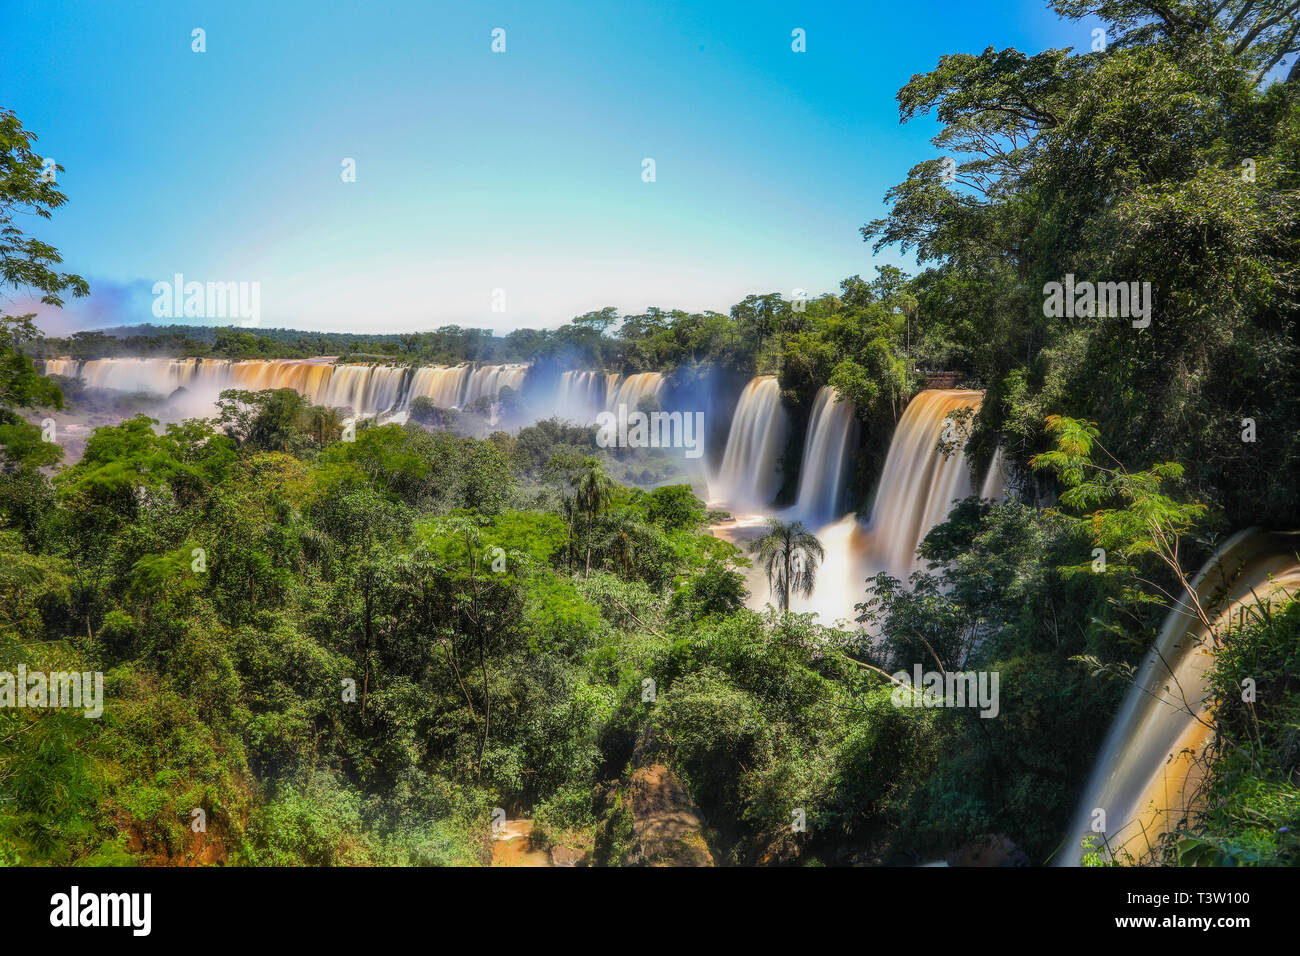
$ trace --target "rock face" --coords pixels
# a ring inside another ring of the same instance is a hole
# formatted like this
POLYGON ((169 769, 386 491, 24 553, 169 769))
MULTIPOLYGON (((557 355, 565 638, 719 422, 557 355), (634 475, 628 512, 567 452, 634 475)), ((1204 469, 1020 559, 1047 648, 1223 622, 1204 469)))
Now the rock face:
POLYGON ((653 866, 714 866, 714 861, 703 835, 703 818, 675 774, 663 764, 655 763, 635 770, 627 784, 626 805, 631 817, 631 842, 625 860, 627 864, 653 866))
POLYGON ((574 867, 586 864, 586 855, 584 851, 573 847, 558 845, 551 847, 549 852, 550 858, 550 865, 554 867, 574 867))
POLYGON ((924 389, 955 389, 965 380, 965 373, 952 371, 924 371, 924 389))

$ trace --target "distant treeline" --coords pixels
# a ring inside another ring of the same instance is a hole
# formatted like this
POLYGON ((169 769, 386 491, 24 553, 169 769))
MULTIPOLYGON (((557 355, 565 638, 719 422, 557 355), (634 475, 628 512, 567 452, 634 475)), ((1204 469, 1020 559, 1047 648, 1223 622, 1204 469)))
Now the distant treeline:
POLYGON ((868 283, 856 276, 842 282, 841 295, 827 295, 805 303, 789 301, 777 293, 747 296, 726 314, 651 308, 639 315, 620 315, 613 306, 578 316, 554 330, 521 328, 500 336, 490 330, 450 325, 426 332, 380 334, 148 324, 82 332, 32 343, 31 353, 43 357, 66 356, 82 360, 119 356, 209 357, 231 359, 281 358, 288 359, 328 355, 356 361, 386 361, 432 364, 536 362, 566 368, 627 372, 668 371, 684 365, 705 364, 731 368, 741 372, 776 371, 782 363, 781 349, 790 336, 820 326, 819 318, 890 296, 906 279, 894 270, 885 270, 877 281, 868 283))

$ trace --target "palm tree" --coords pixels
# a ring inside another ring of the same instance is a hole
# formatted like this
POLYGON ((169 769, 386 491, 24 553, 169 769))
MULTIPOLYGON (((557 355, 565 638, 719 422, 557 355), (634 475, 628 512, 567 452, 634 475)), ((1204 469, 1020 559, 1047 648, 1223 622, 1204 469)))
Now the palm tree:
POLYGON ((318 447, 322 448, 327 440, 333 440, 342 434, 342 424, 337 408, 315 405, 308 409, 306 414, 308 426, 317 438, 318 447))
POLYGON ((825 557, 824 550, 819 540, 798 521, 787 524, 777 519, 768 519, 766 534, 751 545, 751 553, 757 553, 759 562, 766 572, 770 590, 777 600, 781 611, 788 611, 792 591, 807 599, 814 589, 817 562, 825 557))
POLYGON ((611 559, 621 567, 625 577, 630 577, 639 547, 645 536, 644 528, 631 511, 623 509, 612 514, 606 521, 609 534, 607 546, 611 559))
POLYGON ((589 576, 591 559, 592 529, 596 515, 603 512, 609 507, 615 485, 605 472, 603 464, 598 458, 589 457, 584 459, 581 469, 570 481, 575 489, 575 505, 585 511, 587 516, 585 577, 589 576))

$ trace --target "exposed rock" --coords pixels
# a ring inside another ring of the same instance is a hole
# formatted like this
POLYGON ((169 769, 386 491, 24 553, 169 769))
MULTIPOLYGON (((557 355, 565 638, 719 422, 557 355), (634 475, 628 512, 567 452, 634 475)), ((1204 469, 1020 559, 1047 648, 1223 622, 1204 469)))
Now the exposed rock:
POLYGON ((967 844, 948 856, 947 861, 954 866, 989 867, 1028 866, 1030 862, 1028 856, 1013 843, 1009 837, 1004 834, 992 834, 967 844))
POLYGON ((602 865, 683 866, 711 866, 715 863, 704 836, 705 821, 677 776, 663 763, 650 763, 635 770, 627 781, 612 788, 606 795, 607 809, 597 833, 596 862, 602 865))
POLYGON ((557 845, 550 848, 550 862, 553 867, 573 867, 586 864, 586 853, 579 849, 567 846, 557 845))
POLYGON ((634 771, 629 784, 632 825, 637 843, 627 862, 653 866, 713 866, 714 861, 703 835, 703 818, 675 774, 663 764, 652 764, 634 771))

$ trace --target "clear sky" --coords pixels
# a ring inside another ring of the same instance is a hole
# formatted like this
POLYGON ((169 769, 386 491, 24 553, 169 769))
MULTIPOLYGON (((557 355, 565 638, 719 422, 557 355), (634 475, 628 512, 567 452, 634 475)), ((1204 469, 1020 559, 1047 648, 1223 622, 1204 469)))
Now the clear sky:
MULTIPOLYGON (((39 136, 36 151, 66 167, 57 181, 70 200, 50 221, 27 224, 93 285, 92 297, 42 321, 51 331, 154 320, 152 284, 181 272, 187 281, 259 282, 261 325, 344 331, 407 331, 447 325, 551 327, 606 304, 631 313, 650 307, 721 310, 749 293, 834 290, 848 274, 873 275, 873 257, 857 228, 883 212, 883 195, 918 161, 935 155, 929 119, 899 126, 895 93, 913 74, 934 68, 941 54, 1014 46, 1029 53, 1060 46, 1089 47, 1091 24, 1060 21, 1041 0, 882 3, 662 2, 120 2, 0 0, 0 101, 39 136), (491 52, 493 28, 505 29, 506 52, 491 52), (206 53, 191 51, 194 28, 206 30, 206 53), (791 50, 795 28, 806 30, 806 53, 791 50), (356 182, 341 180, 344 159, 355 159, 356 182), (492 311, 494 289, 505 290, 505 313, 492 311), (655 160, 655 182, 641 179, 645 158, 655 160)), ((878 261, 915 265, 888 251, 878 261)))

